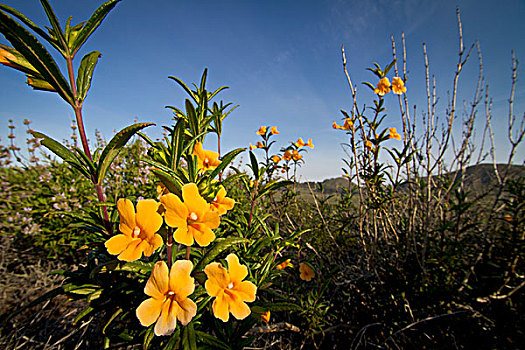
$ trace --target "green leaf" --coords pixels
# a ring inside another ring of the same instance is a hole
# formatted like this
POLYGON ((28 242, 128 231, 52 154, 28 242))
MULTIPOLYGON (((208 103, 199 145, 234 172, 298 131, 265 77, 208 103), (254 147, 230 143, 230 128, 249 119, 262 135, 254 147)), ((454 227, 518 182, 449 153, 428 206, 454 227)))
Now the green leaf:
POLYGON ((77 99, 81 102, 84 100, 90 87, 93 73, 95 67, 97 63, 99 58, 102 56, 101 53, 97 51, 93 51, 93 52, 86 54, 83 58, 79 67, 78 72, 76 83, 77 91, 77 99))
POLYGON ((180 333, 181 327, 177 327, 175 330, 175 331, 171 336, 168 342, 163 348, 163 350, 172 350, 180 348, 178 346, 180 342, 180 333))
POLYGON ((99 184, 102 183, 108 169, 115 158, 128 141, 135 133, 144 128, 156 124, 152 123, 136 123, 125 128, 118 132, 107 145, 104 149, 101 155, 98 163, 97 174, 97 179, 99 184))
POLYGON ((36 138, 41 139, 40 143, 51 151, 63 160, 77 167, 78 168, 83 169, 83 165, 79 158, 72 152, 67 148, 60 143, 49 137, 39 132, 33 131, 31 134, 36 138))
POLYGON ((198 119, 197 121, 196 111, 194 107, 189 99, 186 99, 185 103, 187 119, 188 119, 189 128, 191 133, 191 136, 194 137, 198 135, 199 133, 199 124, 198 119))
POLYGON ((195 331, 194 330, 193 323, 190 322, 189 324, 184 327, 182 341, 183 349, 192 350, 197 350, 195 331))
POLYGON ((197 104, 198 102, 198 101, 194 92, 180 79, 176 77, 172 76, 168 76, 168 78, 173 80, 177 82, 187 93, 197 104))
POLYGON ((73 325, 77 325, 75 324, 80 321, 83 318, 89 314, 93 311, 94 311, 94 308, 88 305, 88 306, 81 311, 75 318, 73 322, 73 325))
POLYGON ((52 56, 36 38, 23 27, 4 12, 0 11, 0 31, 18 52, 25 57, 26 60, 42 75, 43 79, 53 86, 60 96, 71 105, 73 105, 74 98, 68 83, 60 71, 52 56))
POLYGON ((71 54, 74 56, 76 53, 89 37, 98 27, 104 19, 109 12, 113 9, 120 0, 110 0, 101 5, 92 15, 83 27, 76 37, 74 42, 71 46, 71 54))
POLYGON ((154 168, 150 170, 159 178, 159 179, 169 191, 170 192, 182 198, 182 188, 183 184, 181 181, 170 174, 158 168, 154 168))
POLYGON ((102 333, 105 334, 106 334, 106 330, 107 328, 115 319, 117 317, 123 312, 123 309, 119 308, 118 308, 109 319, 108 321, 103 328, 102 333))
POLYGON ((214 349, 231 350, 232 348, 227 344, 213 336, 201 331, 196 330, 195 333, 198 339, 198 340, 214 349))
POLYGON ((302 307, 296 304, 287 302, 260 302, 256 304, 258 305, 251 306, 252 310, 256 311, 256 312, 260 310, 265 311, 279 312, 282 311, 301 311, 302 307))
POLYGON ((221 162, 213 171, 210 175, 210 179, 214 178, 222 171, 228 166, 229 166, 236 156, 245 150, 245 148, 239 148, 229 152, 221 158, 221 162))
POLYGON ((373 91, 375 91, 376 87, 370 83, 368 82, 364 82, 361 84, 363 84, 367 86, 373 91))
POLYGON ((259 172, 258 162, 255 156, 251 150, 250 149, 249 153, 251 165, 251 168, 255 178, 255 180, 258 180, 259 172))
POLYGON ((259 190, 255 199, 256 199, 260 198, 268 193, 276 190, 283 187, 293 184, 293 181, 289 180, 276 180, 274 181, 269 183, 259 190))
POLYGON ((49 35, 23 14, 17 10, 8 6, 4 4, 0 4, 0 9, 14 16, 19 19, 23 23, 47 41, 52 45, 58 50, 60 50, 60 46, 58 46, 56 40, 52 39, 49 35))
POLYGON ((152 324, 147 330, 144 336, 143 345, 143 349, 146 350, 147 350, 151 342, 154 338, 155 337, 154 330, 155 324, 152 324))
POLYGON ((45 80, 39 77, 31 75, 32 74, 27 74, 27 84, 33 88, 35 90, 52 92, 56 92, 55 88, 45 80))
POLYGON ((61 46, 60 52, 66 57, 65 53, 66 53, 68 48, 67 45, 64 33, 61 28, 57 18, 51 6, 47 0, 40 0, 42 6, 47 16, 49 21, 53 28, 53 31, 56 36, 58 40, 57 44, 61 46))
POLYGON ((172 131, 171 136, 171 143, 170 166, 172 170, 179 166, 180 158, 182 154, 186 124, 185 120, 181 117, 176 123, 172 131))
POLYGON ((245 238, 233 237, 227 238, 217 238, 214 243, 213 247, 209 250, 207 252, 202 258, 195 266, 194 271, 199 271, 204 268, 204 266, 211 262, 213 260, 221 253, 228 248, 236 244, 242 243, 249 242, 249 240, 245 238))

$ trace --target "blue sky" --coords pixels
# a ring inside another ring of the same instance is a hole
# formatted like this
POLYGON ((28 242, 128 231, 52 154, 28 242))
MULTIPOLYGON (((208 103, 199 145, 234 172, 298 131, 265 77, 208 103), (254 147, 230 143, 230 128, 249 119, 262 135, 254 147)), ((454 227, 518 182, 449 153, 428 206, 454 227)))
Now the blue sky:
MULTIPOLYGON (((392 59, 390 35, 394 35, 399 53, 402 31, 406 36, 408 76, 407 84, 409 104, 418 106, 418 119, 425 109, 425 84, 422 42, 426 42, 431 73, 435 75, 439 97, 438 112, 446 108, 457 60, 458 45, 456 7, 460 6, 465 46, 469 47, 475 40, 479 40, 483 56, 485 82, 490 85, 498 155, 500 162, 506 160, 506 128, 511 70, 511 50, 515 51, 517 60, 525 61, 525 4, 524 0, 494 1, 341 1, 214 1, 122 0, 86 44, 77 59, 77 64, 85 53, 96 49, 103 54, 96 68, 93 84, 84 105, 85 124, 89 137, 94 138, 94 130, 99 128, 104 138, 109 139, 113 132, 132 123, 134 119, 157 123, 146 132, 153 138, 160 137, 161 125, 170 124, 171 113, 165 105, 183 106, 185 94, 168 76, 177 76, 187 83, 198 82, 205 67, 209 70, 209 90, 226 84, 231 88, 217 96, 224 101, 241 105, 224 122, 223 151, 258 142, 256 131, 260 125, 278 126, 277 146, 283 146, 299 137, 312 138, 316 147, 305 156, 306 162, 300 172, 301 180, 319 180, 340 175, 345 154, 340 145, 348 140, 344 133, 331 128, 332 121, 341 121, 340 109, 351 109, 349 89, 341 64, 341 45, 345 45, 349 72, 360 96, 361 104, 372 104, 372 93, 360 82, 367 81, 375 82, 375 77, 364 69, 376 62, 385 67, 392 59)), ((32 127, 58 139, 69 137, 72 111, 57 95, 33 91, 24 84, 22 73, 0 66, 0 79, 3 88, 0 97, 0 123, 5 126, 0 136, 6 143, 7 119, 14 119, 19 132, 24 118, 33 120, 32 127)), ((71 14, 75 24, 88 18, 103 1, 50 0, 62 23, 71 14)), ((460 78, 458 104, 461 113, 464 100, 472 97, 478 74, 477 55, 474 51, 460 78)), ((38 24, 47 24, 38 0, 3 0, 2 2, 18 9, 38 24)), ((386 95, 389 110, 384 126, 401 126, 396 96, 386 95)), ((515 113, 519 121, 524 117, 525 79, 517 77, 515 113)), ((525 151, 523 146, 518 150, 516 162, 523 163, 525 151)), ((461 134, 461 121, 457 120, 456 136, 461 134)), ((477 134, 481 135, 483 123, 480 119, 477 134)), ((207 145, 212 148, 216 140, 210 139, 207 145)), ((9 44, 1 35, 0 43, 9 44)), ((390 140, 392 147, 399 141, 390 140)), ((415 123, 421 131, 424 125, 415 123)))

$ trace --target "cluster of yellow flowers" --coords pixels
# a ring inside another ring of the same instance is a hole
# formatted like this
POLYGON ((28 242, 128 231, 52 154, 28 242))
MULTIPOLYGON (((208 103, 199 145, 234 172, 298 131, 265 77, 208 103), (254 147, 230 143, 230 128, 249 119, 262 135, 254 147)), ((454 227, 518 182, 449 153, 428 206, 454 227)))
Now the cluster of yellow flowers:
POLYGON ((407 90, 403 81, 401 78, 397 77, 392 78, 392 85, 387 77, 382 77, 378 83, 374 91, 378 96, 383 96, 391 91, 396 94, 400 95, 407 92, 407 90))
POLYGON ((282 157, 278 155, 273 155, 271 158, 274 163, 277 164, 282 160, 288 162, 292 160, 297 161, 302 160, 303 156, 299 153, 298 148, 305 147, 310 147, 312 150, 314 147, 311 137, 306 144, 301 137, 296 142, 292 142, 292 143, 297 149, 288 149, 283 153, 282 157))
MULTIPOLYGON (((119 229, 121 233, 114 236, 104 243, 108 252, 123 261, 135 261, 144 256, 148 257, 163 244, 162 237, 157 233, 164 221, 169 227, 177 228, 172 237, 176 242, 190 247, 195 242, 200 246, 208 246, 215 238, 214 230, 220 225, 220 217, 233 207, 235 203, 233 199, 226 197, 226 191, 222 186, 210 204, 201 196, 196 183, 188 183, 182 187, 182 198, 161 189, 160 203, 153 199, 139 200, 135 209, 132 202, 127 199, 119 199, 117 206, 120 218, 119 229)), ((177 260, 170 269, 164 261, 157 262, 143 292, 151 297, 141 303, 135 313, 143 326, 149 326, 156 322, 154 332, 157 336, 170 334, 175 330, 177 318, 182 325, 187 325, 196 314, 197 306, 188 296, 192 294, 195 288, 194 278, 190 277, 194 265, 188 260, 177 260)), ((246 303, 255 301, 257 287, 251 282, 242 280, 248 275, 248 268, 240 263, 236 254, 229 254, 226 259, 228 263, 228 270, 219 263, 211 263, 205 267, 204 271, 208 278, 204 286, 210 296, 215 298, 212 307, 214 316, 227 323, 230 312, 236 319, 243 319, 251 313, 246 303)), ((203 149, 201 144, 197 142, 193 153, 198 159, 198 166, 201 171, 215 169, 220 163, 217 153, 203 149)))
POLYGON ((268 138, 272 135, 276 135, 280 133, 278 131, 276 126, 271 127, 268 134, 268 127, 266 126, 261 126, 256 133, 258 135, 262 136, 264 141, 263 142, 259 141, 255 145, 249 144, 249 149, 252 150, 258 148, 264 148, 266 147, 268 138))

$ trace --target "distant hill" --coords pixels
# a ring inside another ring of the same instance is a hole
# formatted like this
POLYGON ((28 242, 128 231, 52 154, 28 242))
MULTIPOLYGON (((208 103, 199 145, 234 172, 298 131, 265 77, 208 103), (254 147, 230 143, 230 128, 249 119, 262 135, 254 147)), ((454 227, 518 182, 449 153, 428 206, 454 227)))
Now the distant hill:
MULTIPOLYGON (((497 178, 494 172, 494 168, 492 164, 481 164, 470 166, 465 169, 465 180, 464 178, 465 189, 472 191, 476 193, 480 193, 486 189, 491 187, 497 185, 497 178)), ((347 178, 339 177, 324 180, 320 182, 302 182, 297 185, 297 190, 300 196, 304 198, 310 196, 311 198, 311 193, 308 185, 310 185, 311 191, 322 198, 332 195, 340 194, 347 190, 349 185, 347 178)), ((509 172, 509 179, 525 178, 525 165, 511 165, 509 172)), ((505 173, 507 166, 506 164, 496 164, 501 177, 505 173)), ((352 191, 357 191, 357 187, 352 182, 352 191)), ((457 172, 447 173, 447 176, 455 176, 457 172)))

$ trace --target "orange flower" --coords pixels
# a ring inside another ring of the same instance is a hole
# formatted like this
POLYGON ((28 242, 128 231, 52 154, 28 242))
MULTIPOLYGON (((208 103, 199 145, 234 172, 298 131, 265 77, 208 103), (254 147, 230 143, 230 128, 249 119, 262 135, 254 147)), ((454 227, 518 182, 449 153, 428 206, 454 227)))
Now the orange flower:
POLYGON ((277 164, 280 162, 281 159, 282 158, 277 155, 273 155, 272 158, 271 158, 274 163, 277 164))
POLYGON ((294 143, 296 147, 302 147, 306 145, 303 140, 302 138, 299 138, 296 143, 294 143))
POLYGON ((278 265, 277 265, 276 269, 278 270, 282 270, 289 266, 291 266, 291 262, 290 264, 291 259, 288 259, 286 260, 278 265))
POLYGON ((397 133, 397 131, 395 127, 391 127, 393 128, 389 128, 389 133, 388 138, 390 139, 394 139, 401 140, 401 136, 397 133))
POLYGON ((298 161, 302 159, 303 157, 303 156, 299 154, 299 153, 297 150, 293 150, 292 156, 295 161, 298 161))
POLYGON ((224 215, 227 211, 232 209, 235 203, 233 199, 226 197, 226 191, 222 185, 216 196, 210 205, 211 210, 216 212, 220 215, 224 215))
POLYGON ((370 140, 366 140, 365 145, 366 148, 370 151, 374 150, 373 149, 373 145, 371 141, 370 140))
POLYGON ((386 77, 385 77, 381 79, 380 80, 374 92, 380 96, 382 96, 386 94, 392 90, 390 89, 391 85, 389 79, 386 77))
POLYGON ((406 93, 407 90, 404 83, 402 79, 398 77, 394 77, 392 80, 392 89, 393 93, 400 95, 404 93, 406 93))
POLYGON ((256 147, 259 148, 264 148, 264 144, 260 141, 258 141, 256 147))
POLYGON ((237 256, 232 253, 226 257, 228 264, 228 271, 219 263, 215 262, 206 266, 204 270, 208 278, 205 284, 205 288, 208 294, 215 299, 212 305, 213 312, 215 317, 220 319, 224 322, 228 322, 230 313, 237 319, 241 320, 247 317, 251 312, 246 302, 253 302, 256 297, 257 287, 251 282, 242 280, 248 275, 248 270, 246 266, 240 264, 237 256))
POLYGON ((257 146, 255 146, 250 143, 249 146, 249 150, 252 150, 257 148, 257 146))
POLYGON ((505 215, 504 219, 509 222, 513 221, 512 220, 512 217, 508 214, 506 215, 505 215))
POLYGON ((287 161, 291 160, 292 158, 292 152, 290 150, 286 150, 283 155, 283 159, 287 161))
POLYGON ((140 304, 136 311, 136 315, 142 325, 147 327, 156 322, 154 329, 155 335, 160 336, 172 334, 176 327, 177 318, 183 326, 188 324, 196 314, 197 310, 197 305, 187 297, 194 292, 195 287, 194 280, 190 275, 193 268, 192 262, 188 260, 178 260, 173 265, 170 272, 164 261, 158 261, 154 266, 150 277, 147 282, 144 290, 145 294, 151 297, 140 304))
POLYGON ((272 135, 280 134, 279 133, 279 131, 278 131, 276 126, 272 126, 274 127, 271 127, 271 131, 270 131, 272 135))
POLYGON ((263 312, 260 317, 263 322, 268 323, 270 320, 271 315, 270 311, 265 311, 267 312, 263 312))
POLYGON ((311 279, 315 277, 315 273, 312 268, 308 265, 304 263, 301 263, 299 268, 300 274, 300 278, 305 281, 309 282, 311 279))
POLYGON ((310 137, 308 140, 308 144, 307 142, 306 146, 312 148, 310 149, 314 149, 314 144, 313 146, 312 140, 310 137))
POLYGON ((267 130, 266 127, 267 126, 261 126, 257 132, 255 133, 262 136, 264 136, 265 135, 267 130))
POLYGON ((161 197, 160 200, 166 210, 164 215, 167 226, 178 228, 174 233, 174 240, 179 243, 190 246, 196 241, 201 246, 207 246, 215 239, 215 235, 212 229, 216 229, 219 225, 220 221, 219 214, 211 210, 210 205, 205 199, 201 197, 196 184, 192 183, 182 186, 182 197, 184 202, 177 196, 171 193, 161 197))
POLYGON ((353 124, 353 123, 350 118, 345 118, 343 126, 337 125, 335 121, 333 123, 332 127, 335 129, 346 130, 350 130, 353 124))
POLYGON ((162 237, 156 233, 162 225, 163 221, 161 216, 157 211, 159 207, 159 203, 152 199, 139 200, 137 204, 137 211, 135 214, 135 209, 131 201, 127 199, 119 199, 117 203, 117 208, 120 218, 120 222, 119 229, 122 234, 117 234, 104 243, 110 255, 118 255, 118 259, 124 261, 134 261, 141 258, 143 253, 147 258, 163 244, 162 237))
POLYGON ((215 152, 208 150, 204 150, 201 142, 197 142, 194 148, 193 155, 196 155, 198 160, 198 169, 202 171, 203 170, 212 170, 216 168, 222 161, 218 160, 219 154, 215 152))

